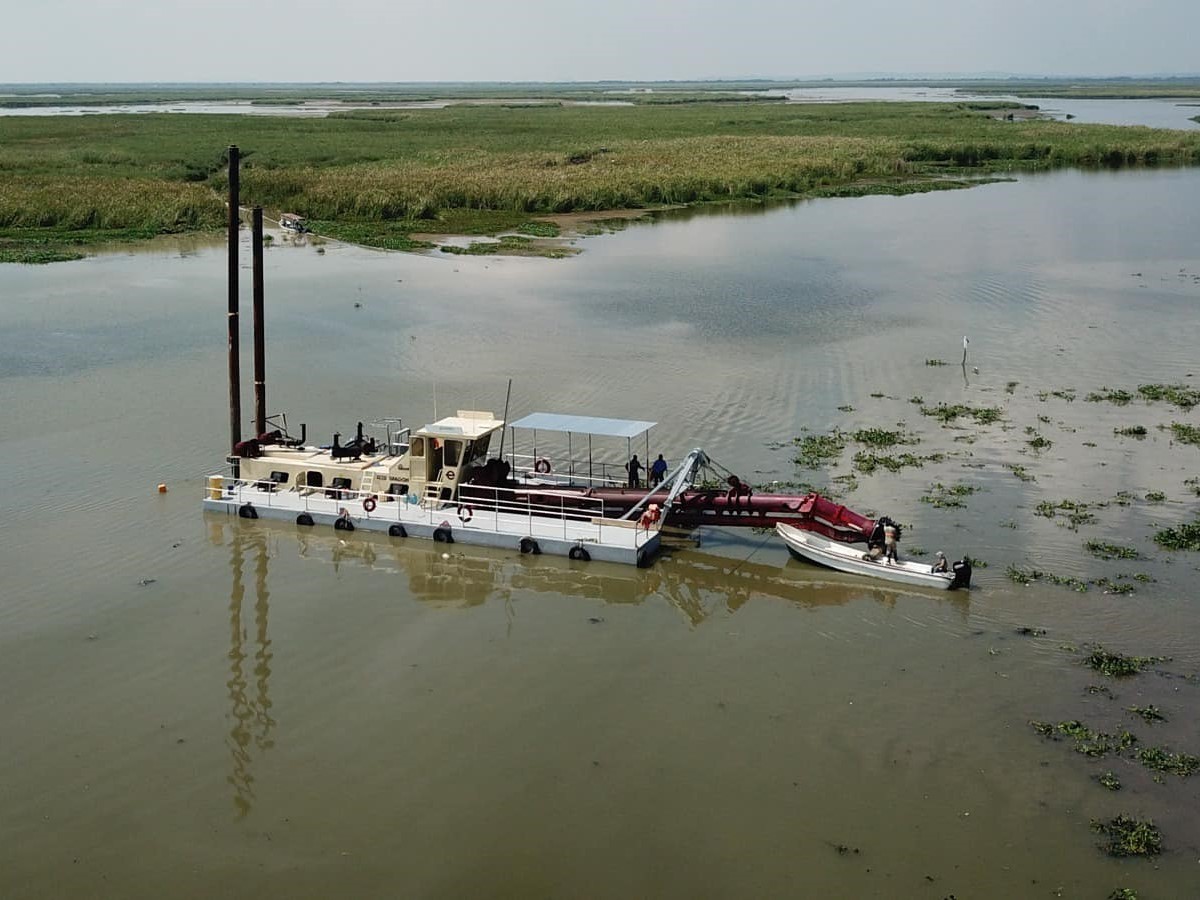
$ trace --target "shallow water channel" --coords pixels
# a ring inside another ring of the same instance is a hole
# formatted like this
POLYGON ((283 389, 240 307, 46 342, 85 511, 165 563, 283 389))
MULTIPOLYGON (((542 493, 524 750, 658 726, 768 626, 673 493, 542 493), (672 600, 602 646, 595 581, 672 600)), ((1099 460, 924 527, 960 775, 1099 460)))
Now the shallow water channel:
MULTIPOLYGON (((48 267, 0 266, 0 451, 10 470, 0 523, 0 685, 0 896, 578 897, 1102 897, 1121 886, 1155 897, 1193 896, 1200 881, 1200 777, 1154 776, 1131 758, 1090 759, 1033 732, 1029 720, 1078 720, 1178 752, 1200 753, 1196 580, 1200 555, 1159 551, 1153 531, 1196 517, 1200 450, 1157 428, 1200 418, 1163 402, 1086 402, 1088 392, 1155 382, 1198 386, 1200 171, 1114 173, 1057 173, 955 192, 676 214, 577 242, 582 254, 563 260, 404 255, 280 238, 266 253, 268 405, 322 441, 384 414, 418 425, 460 407, 502 410, 509 376, 514 416, 540 410, 655 420, 650 452, 678 456, 694 445, 755 484, 816 482, 851 473, 854 443, 826 470, 797 469, 792 438, 811 432, 899 427, 921 442, 895 449, 941 460, 834 483, 854 509, 889 513, 906 525, 902 549, 980 557, 974 590, 934 595, 869 585, 799 563, 768 535, 711 530, 675 546, 649 570, 368 537, 204 517, 198 502, 227 445, 224 250, 201 243, 156 245, 48 267), (1107 858, 1088 823, 1123 813, 1156 821, 1165 853, 1153 860, 1107 858), (1171 658, 1130 679, 1108 679, 1080 664, 1087 646, 1171 658), (1131 595, 1008 580, 1008 565, 1135 586, 1131 595), (1002 409, 998 423, 941 422, 920 412, 941 402, 1002 409), (1064 500, 1089 503, 1096 520, 1073 529, 1034 510, 1064 500), (975 488, 959 508, 920 502, 935 483, 975 488), (1087 539, 1134 547, 1143 559, 1100 561, 1082 549, 1087 539), (1151 703, 1168 717, 1150 726, 1125 710, 1151 703), (1093 779, 1110 769, 1124 785, 1114 794, 1093 779), (1145 425, 1142 440, 1113 430, 1145 425)), ((252 412, 247 301, 243 410, 252 412)))

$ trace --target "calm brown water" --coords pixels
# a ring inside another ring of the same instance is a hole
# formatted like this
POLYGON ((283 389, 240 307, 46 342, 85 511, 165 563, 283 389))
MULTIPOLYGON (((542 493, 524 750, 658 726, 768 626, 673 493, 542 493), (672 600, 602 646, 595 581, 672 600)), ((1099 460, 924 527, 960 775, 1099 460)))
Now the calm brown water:
POLYGON ((1196 579, 1200 556, 1157 551, 1153 530, 1194 518, 1200 453, 1154 426, 1200 419, 1161 403, 1087 404, 1086 392, 1156 382, 1195 383, 1200 270, 1192 226, 1200 174, 1176 171, 1110 175, 1059 174, 947 194, 819 202, 750 213, 692 213, 582 242, 583 255, 565 261, 418 257, 340 247, 278 246, 267 251, 269 404, 323 439, 379 414, 424 423, 457 407, 501 408, 512 376, 514 415, 541 409, 658 420, 651 450, 676 455, 695 445, 758 484, 847 474, 854 447, 828 472, 797 471, 786 443, 807 429, 904 426, 922 439, 910 452, 954 454, 922 468, 859 477, 846 502, 908 522, 904 546, 983 557, 975 591, 941 596, 882 589, 796 563, 766 535, 709 531, 645 571, 464 548, 443 559, 441 547, 204 518, 198 499, 226 444, 223 251, 198 245, 110 255, 46 268, 0 267, 0 451, 11 470, 0 531, 0 685, 0 896, 562 897, 703 896, 1101 897, 1124 885, 1150 896, 1193 897, 1200 882, 1200 778, 1156 782, 1132 760, 1092 761, 1034 735, 1028 720, 1080 719, 1103 731, 1127 727, 1149 744, 1200 754, 1196 579), (1156 820, 1167 852, 1154 862, 1105 858, 1088 823, 1120 812, 1156 820), (1138 572, 1155 578, 1129 597, 1007 580, 1008 564, 1088 579, 1138 572), (1078 664, 1084 643, 1173 659, 1133 680, 1109 681, 1078 664), (1003 423, 940 428, 912 398, 1004 407, 1003 423), (1098 521, 1074 532, 1032 512, 1040 500, 1110 501, 1122 490, 1137 499, 1094 509, 1098 521), (918 500, 936 482, 977 487, 962 509, 939 509, 918 500), (1147 559, 1101 562, 1081 549, 1087 538, 1135 546, 1147 559), (1152 702, 1170 719, 1150 727, 1123 710, 1152 702), (1110 768, 1125 786, 1111 794, 1091 779, 1110 768), (1112 432, 1138 423, 1150 430, 1141 442, 1112 432), (971 337, 968 371, 959 368, 962 334, 971 337), (1054 442, 1035 454, 1026 427, 1054 442), (1074 388, 1074 402, 1040 393, 1074 388))

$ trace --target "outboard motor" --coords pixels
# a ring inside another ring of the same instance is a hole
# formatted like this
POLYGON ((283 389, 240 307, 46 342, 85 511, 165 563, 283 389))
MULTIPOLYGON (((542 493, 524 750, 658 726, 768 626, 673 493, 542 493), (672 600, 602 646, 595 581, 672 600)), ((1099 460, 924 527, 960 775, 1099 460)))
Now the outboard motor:
POLYGON ((952 564, 953 579, 950 586, 951 589, 962 588, 969 588, 971 579, 972 569, 971 562, 968 556, 964 555, 961 559, 952 564))

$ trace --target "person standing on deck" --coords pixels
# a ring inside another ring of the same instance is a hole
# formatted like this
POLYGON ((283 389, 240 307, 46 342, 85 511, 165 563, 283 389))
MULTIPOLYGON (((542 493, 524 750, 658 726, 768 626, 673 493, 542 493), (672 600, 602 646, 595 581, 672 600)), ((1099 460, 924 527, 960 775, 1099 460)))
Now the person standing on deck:
POLYGON ((884 526, 884 535, 885 557, 888 564, 890 564, 898 562, 897 553, 897 544, 898 542, 896 526, 889 520, 884 526))
POLYGON ((659 454, 657 458, 653 463, 650 469, 649 482, 650 486, 654 487, 661 484, 668 470, 668 466, 664 459, 662 454, 659 454))
POLYGON ((628 486, 632 488, 640 488, 640 472, 643 467, 635 453, 632 458, 626 466, 628 473, 628 486))

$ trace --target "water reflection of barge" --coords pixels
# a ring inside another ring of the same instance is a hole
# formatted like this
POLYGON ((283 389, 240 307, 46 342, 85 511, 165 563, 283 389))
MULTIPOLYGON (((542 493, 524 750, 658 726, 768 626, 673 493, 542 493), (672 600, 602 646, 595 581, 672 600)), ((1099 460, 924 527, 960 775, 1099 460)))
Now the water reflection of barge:
MULTIPOLYGON (((903 596, 924 594, 901 586, 870 585, 855 577, 791 562, 781 566, 735 558, 689 548, 679 548, 662 564, 643 570, 614 566, 593 566, 545 555, 536 557, 482 548, 452 550, 422 542, 393 542, 373 534, 345 541, 327 532, 295 530, 276 523, 236 521, 219 525, 215 519, 209 536, 213 544, 234 546, 252 536, 255 544, 267 540, 273 557, 293 551, 301 558, 336 567, 355 567, 403 575, 414 600, 426 604, 456 608, 483 606, 487 602, 508 601, 517 592, 585 598, 611 605, 635 605, 660 597, 682 613, 691 625, 699 625, 719 612, 734 613, 753 600, 770 599, 804 609, 842 606, 863 599, 891 607, 903 596)), ((965 593, 955 592, 940 595, 965 614, 968 601, 965 593)))

